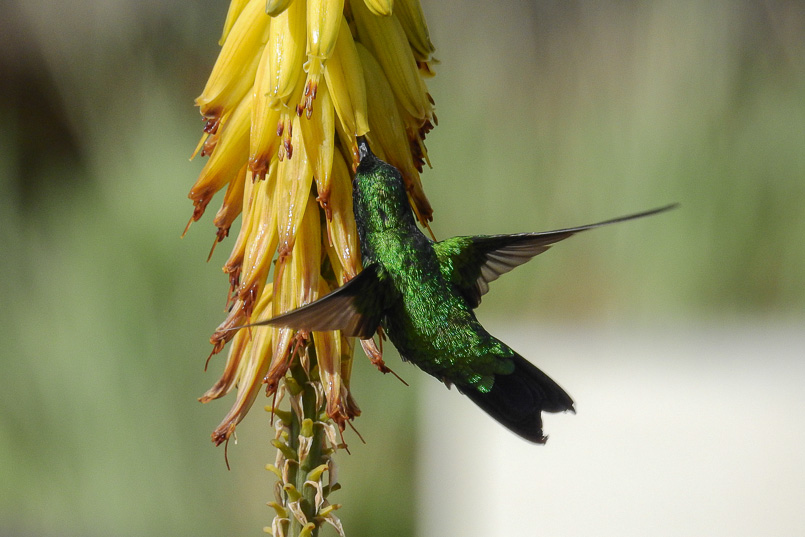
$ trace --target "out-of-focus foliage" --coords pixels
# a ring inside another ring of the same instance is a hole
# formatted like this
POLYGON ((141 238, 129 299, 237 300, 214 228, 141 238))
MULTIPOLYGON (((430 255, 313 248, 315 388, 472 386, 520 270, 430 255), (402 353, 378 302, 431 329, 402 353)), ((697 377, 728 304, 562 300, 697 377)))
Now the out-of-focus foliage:
MULTIPOLYGON (((12 1, 0 19, 0 216, 3 226, 0 248, 0 333, 5 344, 0 370, 5 387, 0 394, 0 523, 3 533, 79 535, 254 535, 273 516, 265 506, 274 479, 261 469, 269 455, 267 421, 254 414, 239 430, 239 445, 230 444, 231 473, 207 438, 223 408, 195 402, 215 377, 202 369, 208 349, 199 336, 212 331, 223 307, 220 297, 227 284, 219 270, 228 243, 205 265, 215 229, 207 218, 196 224, 184 240, 178 238, 193 208, 185 196, 201 165, 187 162, 201 125, 192 104, 215 57, 226 2, 12 1)), ((433 205, 436 236, 540 230, 585 223, 675 201, 684 205, 677 212, 577 237, 495 283, 481 314, 510 311, 540 319, 689 318, 735 316, 801 317, 805 301, 801 275, 805 259, 805 18, 797 2, 653 2, 472 2, 423 2, 440 62, 431 86, 441 125, 427 138, 433 168, 422 179, 433 205)), ((340 514, 350 536, 370 535, 392 526, 409 535, 414 526, 410 488, 415 472, 414 392, 358 360, 352 384, 364 414, 356 423, 369 445, 348 434, 352 456, 341 457, 342 490, 333 497, 347 506, 340 514)), ((412 384, 422 381, 419 373, 390 357, 388 362, 412 384)))
POLYGON ((440 123, 430 146, 435 178, 428 182, 438 235, 514 232, 581 224, 674 201, 683 203, 677 213, 582 236, 534 261, 540 266, 519 269, 497 283, 485 306, 534 303, 529 311, 546 318, 588 316, 701 315, 710 317, 759 314, 802 316, 805 295, 801 267, 805 265, 805 16, 801 2, 716 2, 534 2, 532 9, 501 9, 498 4, 475 2, 471 11, 436 2, 428 12, 437 30, 451 20, 466 38, 458 41, 436 31, 441 68, 432 85, 440 123))

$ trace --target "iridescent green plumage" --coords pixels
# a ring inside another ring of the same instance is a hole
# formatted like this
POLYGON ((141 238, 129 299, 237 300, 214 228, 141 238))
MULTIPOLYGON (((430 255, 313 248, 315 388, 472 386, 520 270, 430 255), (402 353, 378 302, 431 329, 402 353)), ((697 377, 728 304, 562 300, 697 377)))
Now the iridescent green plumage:
POLYGON ((425 236, 416 225, 399 171, 374 156, 365 140, 359 140, 361 158, 353 184, 353 204, 365 269, 355 278, 340 288, 312 303, 259 324, 270 324, 304 330, 341 330, 347 335, 370 338, 381 325, 402 357, 448 385, 454 385, 499 422, 528 440, 543 443, 541 412, 573 411, 573 401, 554 381, 484 329, 473 313, 491 281, 548 249, 551 245, 581 231, 607 224, 654 214, 668 209, 672 206, 587 226, 549 232, 490 236, 457 237, 436 243, 425 236))

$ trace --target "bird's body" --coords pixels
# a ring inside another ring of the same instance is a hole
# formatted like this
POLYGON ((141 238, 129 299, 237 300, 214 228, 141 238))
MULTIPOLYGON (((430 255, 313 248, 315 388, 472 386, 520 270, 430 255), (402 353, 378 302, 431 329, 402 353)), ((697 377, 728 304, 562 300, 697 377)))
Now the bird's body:
MULTIPOLYGON (((374 159, 380 165, 373 171, 358 169, 353 194, 355 213, 364 265, 376 267, 378 280, 388 282, 386 303, 380 323, 401 356, 440 380, 462 386, 474 386, 489 390, 495 373, 509 373, 512 369, 509 363, 496 358, 507 347, 487 333, 477 320, 472 310, 452 283, 446 279, 432 240, 420 231, 408 206, 401 180, 394 178, 390 189, 384 162, 374 159), (381 203, 385 207, 394 207, 393 212, 380 207, 381 203)), ((368 167, 364 158, 361 166, 368 167)))
POLYGON ((304 330, 341 330, 347 335, 370 338, 381 325, 402 357, 449 386, 453 385, 498 421, 527 440, 543 444, 541 412, 573 411, 573 401, 554 381, 485 330, 472 312, 488 289, 488 283, 547 249, 552 244, 581 231, 606 224, 656 213, 669 207, 596 224, 551 232, 488 236, 458 237, 436 242, 424 235, 415 223, 399 171, 372 155, 365 140, 359 142, 361 157, 353 185, 353 205, 360 242, 364 270, 344 286, 312 303, 259 324, 270 324, 304 330))

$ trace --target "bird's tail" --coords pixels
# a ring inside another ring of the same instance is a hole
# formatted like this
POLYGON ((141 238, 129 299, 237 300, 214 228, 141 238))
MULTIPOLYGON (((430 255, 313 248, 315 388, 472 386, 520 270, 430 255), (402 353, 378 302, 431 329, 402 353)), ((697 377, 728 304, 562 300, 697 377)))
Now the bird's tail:
POLYGON ((488 393, 483 393, 472 387, 457 386, 459 390, 497 421, 525 439, 537 443, 544 444, 548 438, 543 435, 541 412, 551 412, 574 411, 573 401, 563 389, 544 373, 521 356, 515 354, 513 358, 515 368, 513 373, 505 375, 496 375, 492 389, 488 393))

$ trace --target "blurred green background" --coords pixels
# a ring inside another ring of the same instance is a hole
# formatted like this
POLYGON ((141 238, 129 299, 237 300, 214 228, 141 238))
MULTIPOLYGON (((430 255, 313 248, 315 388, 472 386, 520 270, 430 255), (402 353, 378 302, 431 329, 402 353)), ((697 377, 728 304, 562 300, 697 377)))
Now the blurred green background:
MULTIPOLYGON (((192 104, 213 64, 228 2, 13 1, 0 20, 0 182, 1 337, 6 344, 0 371, 0 535, 257 535, 271 520, 272 476, 261 468, 273 459, 266 416, 257 404, 229 448, 230 472, 208 438, 232 399, 201 406, 195 399, 218 378, 221 357, 204 373, 208 336, 222 317, 228 284, 220 270, 233 239, 219 246, 210 264, 204 262, 215 233, 209 214, 178 239, 193 207, 185 197, 202 164, 188 161, 203 126, 192 104)), ((533 231, 583 224, 678 201, 683 207, 668 215, 580 236, 495 283, 482 308, 482 316, 505 321, 507 313, 539 323, 714 323, 802 324, 805 295, 805 3, 792 1, 494 2, 423 2, 440 63, 430 84, 440 123, 427 140, 433 167, 422 178, 435 211, 436 236, 533 231)), ((342 490, 334 496, 348 535, 412 534, 417 526, 413 485, 417 476, 417 387, 432 381, 407 366, 396 366, 413 388, 379 375, 359 354, 352 384, 364 414, 356 423, 368 444, 347 433, 352 455, 340 455, 342 490)))

